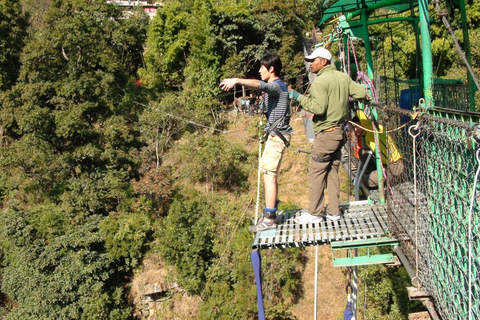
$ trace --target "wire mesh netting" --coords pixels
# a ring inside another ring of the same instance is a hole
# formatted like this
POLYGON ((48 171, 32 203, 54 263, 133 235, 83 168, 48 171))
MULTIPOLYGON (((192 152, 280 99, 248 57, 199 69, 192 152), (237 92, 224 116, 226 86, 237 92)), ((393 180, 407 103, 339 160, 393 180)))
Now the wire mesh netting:
MULTIPOLYGON (((479 151, 478 136, 474 122, 447 118, 425 113, 415 118, 412 111, 391 107, 374 108, 378 111, 378 124, 384 127, 400 152, 404 170, 392 175, 388 169, 395 163, 386 162, 383 167, 387 177, 385 193, 389 209, 389 226, 401 244, 401 248, 415 271, 421 287, 431 296, 440 315, 446 319, 480 319, 480 302, 477 298, 480 292, 480 252, 479 225, 480 187, 476 176, 479 164, 476 156, 479 151)), ((371 115, 371 110, 367 107, 364 114, 371 115)), ((391 143, 386 143, 388 153, 391 143)))

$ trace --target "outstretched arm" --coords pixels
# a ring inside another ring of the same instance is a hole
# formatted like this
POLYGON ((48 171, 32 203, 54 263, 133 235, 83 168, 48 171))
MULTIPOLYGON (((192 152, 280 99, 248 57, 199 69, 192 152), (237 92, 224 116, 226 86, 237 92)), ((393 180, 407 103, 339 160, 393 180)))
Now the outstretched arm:
POLYGON ((255 90, 258 90, 260 86, 260 81, 256 79, 250 79, 232 78, 228 78, 223 80, 220 84, 220 88, 225 91, 227 91, 231 90, 234 86, 238 84, 255 90))

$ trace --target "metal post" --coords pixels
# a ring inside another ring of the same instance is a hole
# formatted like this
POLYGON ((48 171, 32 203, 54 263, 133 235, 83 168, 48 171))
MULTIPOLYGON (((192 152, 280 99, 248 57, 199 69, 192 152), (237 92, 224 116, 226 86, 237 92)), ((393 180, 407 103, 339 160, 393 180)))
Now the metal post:
MULTIPOLYGON (((465 0, 459 0, 459 7, 461 15, 462 26, 463 34, 463 39, 464 41, 463 46, 465 49, 465 53, 467 61, 471 66, 471 53, 470 46, 466 11, 465 4, 465 0)), ((475 112, 475 92, 477 89, 472 75, 469 71, 468 75, 469 97, 470 107, 470 111, 475 112)))
MULTIPOLYGON (((363 35, 365 49, 365 53, 367 62, 367 67, 368 75, 369 79, 373 80, 374 78, 373 60, 372 55, 369 39, 368 22, 367 9, 364 9, 361 14, 362 31, 363 35)), ((362 2, 364 7, 366 7, 365 1, 363 0, 362 2)))
POLYGON ((433 68, 432 61, 431 40, 429 30, 429 23, 428 0, 419 0, 419 13, 421 34, 422 52, 422 59, 424 80, 424 94, 426 107, 429 108, 433 107, 433 68))

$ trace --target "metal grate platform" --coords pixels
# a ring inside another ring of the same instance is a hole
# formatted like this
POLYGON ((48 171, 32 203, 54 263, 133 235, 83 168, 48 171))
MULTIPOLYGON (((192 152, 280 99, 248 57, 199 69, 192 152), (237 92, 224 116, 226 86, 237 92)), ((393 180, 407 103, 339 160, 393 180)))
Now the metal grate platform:
POLYGON ((364 240, 385 237, 387 233, 387 209, 386 205, 374 204, 369 204, 367 200, 341 204, 344 213, 341 220, 333 222, 331 221, 325 221, 318 223, 299 224, 295 223, 294 218, 301 215, 305 209, 295 210, 285 210, 278 213, 277 225, 276 229, 267 230, 257 233, 252 245, 252 249, 265 249, 298 247, 330 244, 332 242, 343 241, 364 240))

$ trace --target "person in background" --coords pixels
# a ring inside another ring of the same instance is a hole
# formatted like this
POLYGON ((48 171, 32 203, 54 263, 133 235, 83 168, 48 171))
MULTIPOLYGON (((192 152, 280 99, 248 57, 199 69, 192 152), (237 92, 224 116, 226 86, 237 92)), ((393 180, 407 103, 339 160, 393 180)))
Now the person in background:
MULTIPOLYGON (((374 188, 378 187, 378 173, 375 158, 376 145, 372 122, 367 117, 362 110, 358 110, 355 117, 351 121, 360 125, 355 127, 358 144, 358 156, 363 163, 365 163, 369 151, 373 152, 373 158, 367 166, 364 177, 362 177, 363 183, 370 188, 374 188)), ((380 155, 383 166, 390 177, 399 177, 404 171, 405 165, 401 154, 396 144, 389 134, 385 134, 385 129, 383 125, 379 125, 377 130, 379 131, 379 143, 381 152, 380 155)))
POLYGON ((267 118, 267 123, 264 130, 268 138, 265 143, 265 148, 260 163, 260 167, 263 172, 265 191, 265 207, 263 213, 263 217, 250 230, 254 232, 258 232, 276 228, 276 218, 278 191, 277 175, 278 175, 283 155, 290 142, 293 130, 290 124, 290 113, 288 91, 286 84, 279 78, 282 68, 282 64, 280 58, 275 54, 266 54, 260 61, 261 65, 259 71, 261 80, 253 79, 228 78, 223 80, 220 85, 221 89, 227 91, 231 89, 236 85, 241 85, 255 90, 259 90, 265 92, 264 99, 264 112, 267 118))
POLYGON ((305 60, 310 63, 310 70, 317 75, 306 95, 302 95, 294 90, 289 91, 290 98, 296 99, 303 109, 314 114, 313 121, 315 136, 313 143, 308 175, 310 192, 308 209, 300 216, 294 219, 298 224, 323 222, 323 214, 325 206, 325 188, 328 195, 328 206, 326 210, 326 218, 330 220, 340 220, 340 204, 339 200, 340 184, 338 173, 341 156, 341 150, 344 140, 344 134, 343 127, 347 119, 349 96, 358 99, 367 99, 367 92, 363 86, 354 82, 346 73, 337 71, 332 62, 332 55, 326 48, 316 48, 305 60))

